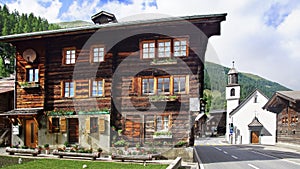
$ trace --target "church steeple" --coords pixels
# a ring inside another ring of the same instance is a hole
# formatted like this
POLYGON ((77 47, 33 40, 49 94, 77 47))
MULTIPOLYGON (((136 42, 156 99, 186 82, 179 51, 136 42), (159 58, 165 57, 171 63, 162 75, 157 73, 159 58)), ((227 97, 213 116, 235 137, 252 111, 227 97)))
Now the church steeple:
POLYGON ((240 86, 238 83, 238 72, 234 66, 234 63, 236 62, 232 61, 233 65, 231 69, 229 70, 228 75, 228 83, 226 87, 226 94, 227 106, 227 110, 226 125, 227 123, 226 132, 226 140, 229 141, 230 129, 229 125, 234 125, 232 119, 229 118, 232 111, 239 106, 240 92, 240 86))
POLYGON ((233 62, 233 65, 231 69, 229 70, 228 75, 228 85, 237 85, 238 83, 238 71, 235 69, 234 64, 235 63, 233 60, 232 64, 233 62))

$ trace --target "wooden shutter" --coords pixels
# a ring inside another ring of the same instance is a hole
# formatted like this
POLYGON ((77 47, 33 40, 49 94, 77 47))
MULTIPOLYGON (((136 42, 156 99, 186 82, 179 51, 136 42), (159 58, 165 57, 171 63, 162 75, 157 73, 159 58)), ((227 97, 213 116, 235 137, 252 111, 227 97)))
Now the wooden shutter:
POLYGON ((169 114, 168 128, 170 130, 172 127, 173 120, 172 119, 172 114, 169 114))
POLYGON ((142 79, 139 77, 133 77, 132 80, 132 91, 134 94, 141 95, 141 91, 142 79))
POLYGON ((104 133, 105 131, 105 120, 103 119, 99 119, 98 125, 99 127, 99 131, 100 133, 104 133))
POLYGON ((86 133, 90 133, 90 118, 88 118, 90 117, 86 118, 86 128, 85 129, 86 133))
POLYGON ((52 133, 52 117, 48 117, 48 132, 51 133, 52 133))
POLYGON ((154 131, 157 131, 157 117, 158 116, 154 115, 154 131))
POLYGON ((60 120, 60 132, 64 133, 65 132, 67 131, 66 118, 65 117, 61 117, 60 120))

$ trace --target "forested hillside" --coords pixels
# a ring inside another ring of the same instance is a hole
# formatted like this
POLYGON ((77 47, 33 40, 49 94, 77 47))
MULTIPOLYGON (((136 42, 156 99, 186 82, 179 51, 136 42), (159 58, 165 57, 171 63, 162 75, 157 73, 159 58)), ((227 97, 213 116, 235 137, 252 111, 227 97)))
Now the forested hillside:
MULTIPOLYGON (((224 109, 226 105, 225 94, 225 88, 227 84, 227 74, 230 69, 214 63, 206 62, 205 65, 204 86, 205 90, 204 92, 204 96, 207 100, 208 103, 207 108, 207 112, 209 108, 210 109, 224 109)), ((252 92, 257 88, 267 96, 270 98, 276 91, 285 90, 291 90, 275 82, 272 82, 253 74, 239 72, 239 83, 241 86, 241 102, 252 92)))
MULTIPOLYGON (((49 24, 47 20, 40 17, 37 17, 32 14, 20 14, 16 11, 10 12, 6 5, 0 7, 0 36, 8 35, 13 34, 25 33, 39 31, 58 29, 61 28, 57 25, 55 24, 49 24)), ((0 43, 0 77, 4 77, 10 75, 8 74, 13 73, 14 59, 14 50, 7 44, 0 43), (4 65, 5 58, 9 60, 9 64, 8 65, 4 65)))

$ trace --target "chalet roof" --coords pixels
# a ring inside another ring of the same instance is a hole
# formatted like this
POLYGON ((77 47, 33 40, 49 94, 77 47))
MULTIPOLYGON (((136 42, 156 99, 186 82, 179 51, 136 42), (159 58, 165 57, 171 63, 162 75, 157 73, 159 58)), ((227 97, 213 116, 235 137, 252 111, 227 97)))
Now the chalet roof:
POLYGON ((197 23, 207 23, 220 22, 226 20, 226 15, 228 14, 224 13, 222 14, 198 15, 179 17, 171 17, 156 19, 141 20, 133 21, 122 22, 116 23, 104 24, 88 26, 71 28, 44 31, 27 33, 18 34, 3 36, 0 37, 0 41, 5 42, 9 42, 20 41, 30 39, 39 39, 47 37, 54 37, 64 35, 80 34, 81 33, 95 32, 100 29, 109 29, 130 26, 135 26, 153 24, 165 22, 172 22, 176 23, 179 21, 188 20, 186 21, 191 21, 198 20, 197 23))
POLYGON ((263 126, 259 121, 257 117, 255 116, 251 123, 247 126, 250 127, 263 127, 263 126))
POLYGON ((239 106, 230 112, 229 115, 233 115, 239 111, 245 104, 249 102, 250 99, 254 97, 257 93, 258 92, 261 94, 268 100, 268 97, 262 93, 259 89, 255 89, 244 101, 239 104, 239 106))
POLYGON ((21 115, 25 116, 23 115, 29 116, 36 115, 44 109, 42 108, 26 108, 22 109, 17 109, 13 110, 3 113, 0 114, 0 116, 23 116, 21 115))
POLYGON ((6 92, 13 91, 14 89, 14 76, 10 76, 12 77, 1 79, 0 80, 0 93, 4 93, 6 92))
POLYGON ((279 113, 284 107, 289 106, 296 109, 296 110, 300 110, 300 91, 277 91, 269 100, 264 106, 263 108, 273 112, 279 113))

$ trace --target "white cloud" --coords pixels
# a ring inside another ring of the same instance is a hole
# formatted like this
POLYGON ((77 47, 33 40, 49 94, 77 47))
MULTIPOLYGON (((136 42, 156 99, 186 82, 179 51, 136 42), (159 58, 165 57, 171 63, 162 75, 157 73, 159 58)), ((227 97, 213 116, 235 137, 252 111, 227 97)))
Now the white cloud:
POLYGON ((221 13, 228 13, 226 21, 221 23, 221 36, 210 37, 210 42, 216 52, 221 63, 226 66, 230 66, 233 59, 236 61, 236 67, 241 71, 254 73, 271 80, 278 82, 295 90, 300 90, 300 76, 297 75, 300 70, 300 55, 298 49, 300 45, 300 24, 299 20, 300 14, 299 0, 288 0, 284 1, 278 0, 245 0, 241 1, 235 0, 190 0, 186 1, 178 0, 156 0, 157 7, 148 5, 155 0, 132 0, 132 3, 123 4, 116 0, 109 0, 105 5, 99 6, 101 0, 95 0, 83 1, 83 4, 78 1, 73 1, 66 12, 59 16, 59 11, 62 5, 59 0, 42 0, 52 4, 48 7, 41 6, 38 0, 18 0, 9 4, 10 9, 14 8, 21 12, 32 12, 37 15, 47 18, 50 22, 72 20, 85 20, 90 21, 90 16, 103 10, 110 12, 115 14, 118 20, 125 17, 143 13, 157 13, 166 14, 172 16, 178 16, 221 13), (147 6, 143 6, 143 4, 148 4, 147 6))

